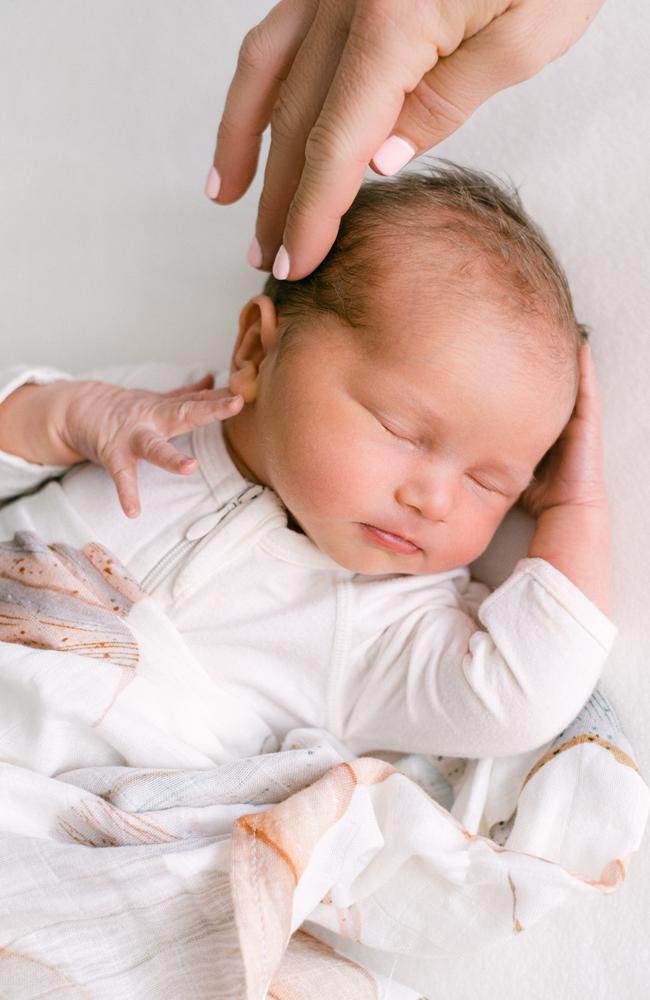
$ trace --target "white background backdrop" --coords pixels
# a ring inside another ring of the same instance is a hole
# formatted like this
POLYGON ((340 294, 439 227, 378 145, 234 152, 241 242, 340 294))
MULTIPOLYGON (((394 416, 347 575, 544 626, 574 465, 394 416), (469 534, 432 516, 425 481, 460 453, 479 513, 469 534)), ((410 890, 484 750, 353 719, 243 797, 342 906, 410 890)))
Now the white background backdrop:
MULTIPOLYGON (((271 8, 271 2, 116 0, 2 0, 0 7, 0 341, 4 364, 31 362, 52 364, 70 371, 143 359, 227 361, 241 304, 261 289, 263 277, 245 264, 244 255, 253 231, 261 177, 240 203, 226 208, 210 204, 202 193, 221 110, 243 34, 271 8)), ((589 325, 603 395, 607 475, 614 520, 615 614, 621 633, 599 686, 613 700, 644 776, 650 775, 650 568, 650 76, 647 63, 650 11, 645 0, 609 0, 584 38, 567 55, 527 83, 491 99, 460 132, 436 148, 440 155, 513 178, 529 211, 543 225, 568 273, 579 318, 589 325)), ((650 862, 645 841, 617 893, 554 914, 507 946, 473 956, 399 962, 395 972, 432 999, 490 998, 636 1000, 646 996, 649 961, 650 862)), ((524 551, 527 525, 512 514, 481 563, 482 577, 495 585, 524 551)))

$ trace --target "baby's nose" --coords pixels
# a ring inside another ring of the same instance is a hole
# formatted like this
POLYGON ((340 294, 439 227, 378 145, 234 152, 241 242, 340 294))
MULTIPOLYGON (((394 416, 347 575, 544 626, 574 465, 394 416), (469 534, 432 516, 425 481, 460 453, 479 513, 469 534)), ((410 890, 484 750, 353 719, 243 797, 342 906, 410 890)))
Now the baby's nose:
POLYGON ((429 521, 444 521, 452 511, 454 500, 454 486, 450 477, 438 476, 419 480, 411 480, 402 484, 396 492, 396 498, 400 504, 413 508, 429 521))

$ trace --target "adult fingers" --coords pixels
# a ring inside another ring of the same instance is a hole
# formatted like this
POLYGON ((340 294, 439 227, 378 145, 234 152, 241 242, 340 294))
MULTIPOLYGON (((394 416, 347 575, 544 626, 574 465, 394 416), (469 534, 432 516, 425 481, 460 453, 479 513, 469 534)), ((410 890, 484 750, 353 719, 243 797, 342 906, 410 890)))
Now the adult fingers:
POLYGON ((262 135, 269 122, 281 83, 288 74, 296 54, 311 24, 318 5, 318 0, 281 0, 262 21, 247 33, 240 49, 236 71, 230 85, 218 131, 213 163, 206 182, 205 192, 208 197, 222 204, 228 204, 240 198, 248 188, 256 172, 262 135))
POLYGON ((517 63, 499 50, 499 37, 504 21, 513 11, 509 10, 472 38, 468 39, 451 55, 439 61, 433 69, 425 74, 411 93, 407 95, 390 137, 373 157, 370 165, 381 175, 393 175, 403 168, 411 159, 440 142, 460 127, 481 104, 499 90, 517 82, 514 78, 517 63))
MULTIPOLYGON (((430 38, 429 26, 414 17, 408 22, 408 35, 395 21, 390 5, 366 4, 356 8, 342 55, 323 107, 306 141, 304 170, 287 216, 283 241, 274 263, 273 272, 278 279, 298 279, 308 274, 322 261, 335 239, 341 217, 351 204, 361 184, 367 164, 390 131, 400 112, 406 92, 413 89, 422 76, 437 60, 437 46, 430 38)), ((427 3, 418 10, 431 7, 427 3)))
POLYGON ((271 117, 271 139, 258 211, 255 235, 247 259, 254 266, 270 270, 282 238, 288 210, 299 183, 304 166, 306 141, 323 105, 346 41, 349 25, 350 3, 335 2, 321 3, 313 22, 295 58, 288 76, 281 87, 271 117))
POLYGON ((407 96, 388 143, 372 161, 373 168, 383 175, 393 175, 412 158, 436 145, 460 127, 482 103, 499 91, 528 79, 568 49, 586 28, 604 0, 575 0, 570 5, 561 0, 525 0, 520 3, 510 5, 475 33, 466 33, 462 44, 451 54, 437 63, 407 96))
POLYGON ((368 2, 357 7, 343 56, 322 111, 307 141, 305 169, 288 214, 283 241, 272 269, 277 278, 300 279, 320 263, 334 241, 342 213, 349 207, 360 185, 366 164, 373 160, 376 168, 392 174, 417 153, 456 129, 490 94, 529 77, 569 48, 586 28, 604 0, 505 0, 484 3, 415 4, 400 18, 400 6, 368 2), (408 107, 418 109, 426 124, 409 137, 400 125, 398 136, 396 130, 405 101, 426 75, 428 81, 408 107), (437 134, 430 121, 436 118, 444 122, 437 134), (428 107, 422 91, 433 90, 428 107), (387 171, 385 159, 394 160, 387 171))

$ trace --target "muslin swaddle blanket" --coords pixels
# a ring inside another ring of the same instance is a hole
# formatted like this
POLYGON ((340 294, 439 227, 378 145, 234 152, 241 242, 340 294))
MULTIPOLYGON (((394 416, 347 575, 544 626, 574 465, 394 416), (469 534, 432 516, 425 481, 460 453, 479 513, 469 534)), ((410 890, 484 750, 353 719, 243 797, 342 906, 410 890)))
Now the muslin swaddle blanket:
POLYGON ((78 549, 23 531, 0 545, 0 995, 8 1000, 42 997, 130 1000, 160 996, 244 1000, 415 998, 413 990, 344 957, 321 939, 321 928, 390 954, 463 953, 507 941, 563 903, 616 890, 642 837, 649 809, 649 792, 610 705, 597 688, 572 725, 543 748, 515 757, 473 760, 412 756, 390 761, 380 754, 355 759, 332 734, 310 728, 290 731, 278 751, 247 759, 230 758, 226 736, 241 726, 265 725, 253 711, 209 679, 161 608, 98 543, 78 549))

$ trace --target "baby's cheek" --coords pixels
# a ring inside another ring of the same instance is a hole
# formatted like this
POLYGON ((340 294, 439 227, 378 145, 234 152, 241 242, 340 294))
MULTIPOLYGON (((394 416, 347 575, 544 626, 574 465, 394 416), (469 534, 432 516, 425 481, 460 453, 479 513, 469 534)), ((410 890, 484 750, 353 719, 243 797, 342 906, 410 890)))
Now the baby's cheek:
POLYGON ((492 539, 500 522, 504 518, 493 512, 480 511, 475 509, 468 511, 467 516, 462 519, 462 524, 458 530, 458 548, 460 557, 459 562, 465 564, 472 561, 485 551, 492 539))
POLYGON ((299 456, 295 453, 287 452, 283 458, 274 465, 273 486, 283 502, 301 522, 308 518, 313 518, 331 506, 331 479, 322 463, 307 450, 299 456))

